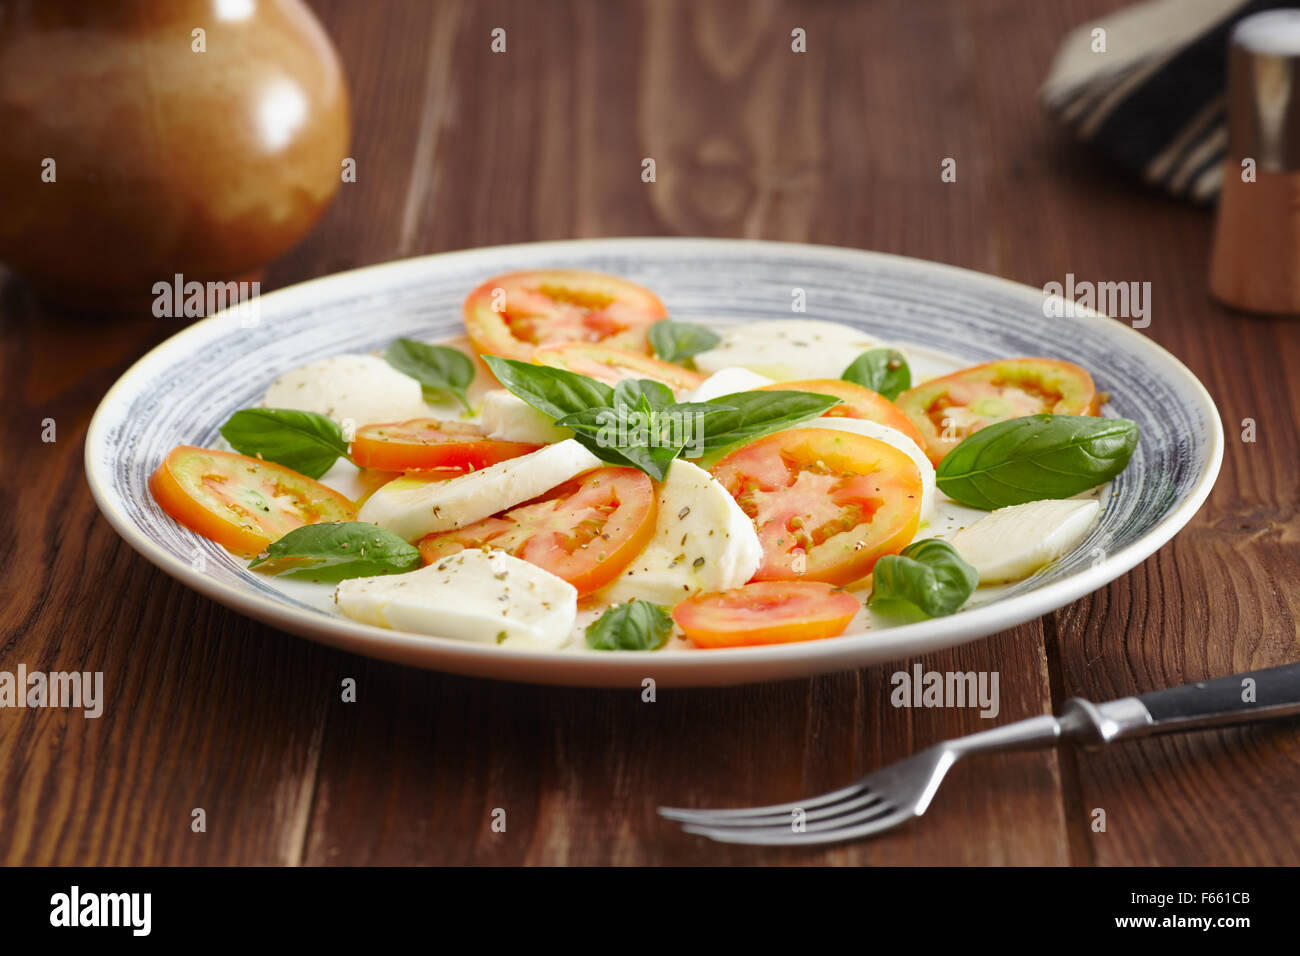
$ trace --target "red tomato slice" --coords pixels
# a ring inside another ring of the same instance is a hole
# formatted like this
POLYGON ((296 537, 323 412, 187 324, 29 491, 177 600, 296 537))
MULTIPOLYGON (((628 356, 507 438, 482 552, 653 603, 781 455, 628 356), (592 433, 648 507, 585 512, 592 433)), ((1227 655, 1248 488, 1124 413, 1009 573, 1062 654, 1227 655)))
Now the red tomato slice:
POLYGON ((725 456, 710 470, 755 523, 764 554, 755 581, 802 579, 844 585, 867 575, 880 555, 897 553, 913 539, 919 523, 922 484, 918 467, 906 454, 883 442, 852 433, 805 427, 770 434, 725 456))
POLYGON ((924 437, 923 447, 936 465, 968 435, 995 422, 1041 413, 1072 415, 1097 415, 1100 403, 1093 380, 1085 369, 1069 361, 1041 358, 1016 358, 982 364, 928 381, 899 395, 896 402, 918 428, 924 437))
POLYGON ((350 500, 322 484, 278 464, 225 451, 217 451, 182 445, 173 449, 149 478, 149 490, 162 509, 180 524, 238 554, 252 557, 293 529, 311 523, 355 520, 355 508, 350 500))
POLYGON ((530 361, 537 346, 561 342, 598 343, 643 354, 648 354, 647 327, 667 315, 663 304, 650 290, 614 276, 583 270, 534 270, 509 273, 489 279, 468 295, 463 308, 467 333, 479 353, 530 361))
POLYGON ((359 430, 351 446, 351 457, 357 466, 388 471, 449 470, 460 472, 474 470, 536 451, 541 445, 487 439, 479 426, 457 422, 443 422, 433 419, 414 419, 399 423, 368 425, 359 430))
POLYGON ((605 346, 580 343, 561 343, 537 347, 532 359, 535 363, 559 368, 585 375, 614 386, 626 378, 646 378, 661 382, 678 391, 694 388, 705 379, 702 375, 652 357, 605 346))
POLYGON ((648 476, 632 467, 605 467, 589 472, 552 490, 546 496, 460 529, 428 535, 418 543, 426 565, 467 548, 495 547, 536 565, 572 583, 582 595, 593 592, 619 575, 646 545, 655 532, 656 504, 653 485, 648 476))
POLYGON ((781 390, 802 391, 833 396, 841 399, 841 404, 830 409, 823 417, 845 417, 870 421, 896 429, 914 440, 920 448, 924 448, 924 438, 913 422, 892 402, 880 394, 857 384, 841 380, 825 379, 775 383, 764 387, 760 390, 781 390))
POLYGON ((761 581, 726 591, 696 595, 677 604, 673 611, 674 620, 692 642, 703 648, 736 647, 823 639, 841 634, 859 609, 859 599, 828 584, 809 581, 761 581))

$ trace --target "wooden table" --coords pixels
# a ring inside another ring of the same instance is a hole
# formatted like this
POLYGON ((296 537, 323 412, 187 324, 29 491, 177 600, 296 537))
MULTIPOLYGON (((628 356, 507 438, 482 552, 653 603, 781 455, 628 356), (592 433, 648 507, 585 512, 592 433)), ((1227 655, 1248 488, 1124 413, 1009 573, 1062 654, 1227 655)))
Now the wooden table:
MULTIPOLYGON (((1071 694, 1101 699, 1298 659, 1300 324, 1234 315, 1207 300, 1205 281, 1212 213, 1139 189, 1052 129, 1035 92, 1066 29, 1119 5, 1111 0, 743 4, 546 2, 477 3, 320 0, 314 4, 341 49, 354 93, 357 175, 310 238, 270 270, 268 287, 420 253, 527 240, 653 234, 763 237, 877 249, 951 263, 1038 285, 1077 278, 1152 282, 1151 336, 1190 366, 1218 401, 1228 439, 1223 471, 1209 502, 1168 547, 1108 587, 1036 622, 924 660, 927 669, 999 671, 1003 722, 1054 710, 1071 694), (507 28, 508 53, 489 55, 490 30, 507 28), (807 54, 789 51, 793 27, 807 30, 807 54), (657 159, 657 183, 640 181, 645 156, 657 159), (957 182, 940 182, 940 163, 957 159, 957 182), (1257 441, 1240 440, 1245 418, 1256 421, 1257 441)), ((881 864, 1300 864, 1300 749, 1295 722, 1132 743, 1103 754, 1012 754, 957 768, 925 820, 877 841, 803 853, 726 848, 683 835, 653 815, 656 805, 768 803, 819 791, 943 738, 987 727, 972 710, 900 710, 888 705, 889 675, 913 662, 765 686, 661 693, 651 706, 635 692, 528 687, 420 672, 331 651, 241 617, 178 585, 128 548, 97 513, 82 474, 82 437, 99 398, 130 362, 177 328, 171 320, 78 320, 44 314, 17 279, 0 288, 4 469, 0 471, 0 669, 103 670, 109 705, 98 721, 56 710, 0 711, 0 862, 33 864, 826 863, 881 864), (340 701, 340 681, 356 678, 358 702, 340 701), (40 441, 43 418, 57 420, 57 443, 40 441), (192 809, 206 810, 207 832, 191 832, 192 809), (506 810, 506 833, 492 832, 493 809, 506 810)))

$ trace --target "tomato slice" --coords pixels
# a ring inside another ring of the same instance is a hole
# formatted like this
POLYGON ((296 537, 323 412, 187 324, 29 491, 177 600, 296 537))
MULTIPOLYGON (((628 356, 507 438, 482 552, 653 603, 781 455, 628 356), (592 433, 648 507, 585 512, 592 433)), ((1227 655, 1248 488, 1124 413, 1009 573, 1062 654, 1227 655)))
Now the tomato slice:
POLYGON ((841 404, 830 409, 823 417, 845 417, 866 420, 894 428, 911 438, 920 448, 925 448, 923 436, 911 419, 892 402, 879 393, 851 382, 832 379, 818 379, 776 383, 764 386, 759 390, 780 390, 803 391, 841 398, 841 404))
POLYGON ((705 648, 736 647, 823 639, 841 634, 859 609, 859 599, 828 584, 809 581, 760 581, 726 591, 696 595, 677 604, 673 611, 673 619, 695 645, 705 648))
POLYGON ((918 428, 924 437, 923 447, 936 465, 968 435, 994 422, 1041 413, 1072 415, 1097 415, 1100 403, 1093 380, 1085 369, 1068 361, 1043 358, 1015 358, 985 363, 928 381, 899 395, 896 402, 918 428))
POLYGON ((354 463, 361 467, 392 471, 454 470, 460 472, 477 469, 536 451, 541 445, 488 439, 480 427, 468 423, 439 421, 434 419, 415 419, 398 423, 369 425, 359 429, 351 446, 351 455, 354 463))
POLYGON ((331 488, 281 465, 238 454, 183 445, 173 449, 149 478, 149 490, 162 509, 180 524, 238 554, 251 557, 266 549, 270 544, 298 526, 323 521, 348 521, 356 518, 353 503, 331 488))
POLYGON ((463 308, 467 334, 479 352, 528 361, 538 345, 572 341, 598 343, 643 354, 648 354, 647 327, 667 315, 662 302, 649 290, 617 277, 585 270, 528 270, 499 275, 484 282, 467 297, 463 308))
POLYGON ((605 467, 586 473, 556 488, 543 497, 459 529, 428 535, 418 543, 426 565, 467 548, 498 548, 549 571, 574 585, 582 595, 593 592, 619 575, 654 535, 657 509, 651 478, 634 468, 605 467))
POLYGON ((532 360, 536 363, 559 368, 585 375, 614 386, 626 378, 646 378, 661 382, 678 391, 694 388, 704 380, 704 376, 676 365, 648 356, 606 346, 581 343, 560 343, 537 347, 532 360))
POLYGON ((879 556, 899 552, 915 535, 919 521, 922 485, 918 467, 905 453, 881 441, 848 432, 806 427, 771 434, 726 455, 710 470, 755 523, 764 554, 754 581, 805 579, 843 585, 868 575, 879 556))

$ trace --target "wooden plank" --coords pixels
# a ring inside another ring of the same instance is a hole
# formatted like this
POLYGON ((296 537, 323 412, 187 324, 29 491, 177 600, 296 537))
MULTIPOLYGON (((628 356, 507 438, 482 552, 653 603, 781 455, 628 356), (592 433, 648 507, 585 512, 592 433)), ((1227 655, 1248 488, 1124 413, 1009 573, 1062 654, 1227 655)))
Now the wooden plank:
POLYGON ((176 330, 171 322, 86 320, 53 316, 33 307, 19 287, 9 284, 0 303, 5 325, 3 360, 4 445, 11 457, 0 475, 5 579, 0 595, 0 662, 4 669, 103 671, 105 710, 97 720, 55 708, 0 712, 0 860, 7 864, 295 862, 299 856, 325 711, 321 692, 332 655, 236 616, 163 576, 127 546, 98 514, 82 474, 82 439, 96 401, 139 351, 176 330), (207 812, 207 833, 191 831, 191 811, 198 806, 207 812), (40 440, 46 418, 55 420, 55 443, 40 440))

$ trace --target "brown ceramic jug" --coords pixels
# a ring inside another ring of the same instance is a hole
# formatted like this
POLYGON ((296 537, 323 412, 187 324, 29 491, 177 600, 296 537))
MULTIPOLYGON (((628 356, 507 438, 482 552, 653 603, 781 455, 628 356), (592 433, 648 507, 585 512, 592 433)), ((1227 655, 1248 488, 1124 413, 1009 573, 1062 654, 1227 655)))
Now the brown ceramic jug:
POLYGON ((249 275, 285 251, 311 229, 339 186, 350 135, 348 95, 336 52, 321 26, 301 0, 0 0, 0 260, 28 277, 41 295, 89 308, 117 309, 149 301, 154 282, 171 282, 175 274, 202 282, 249 275))

